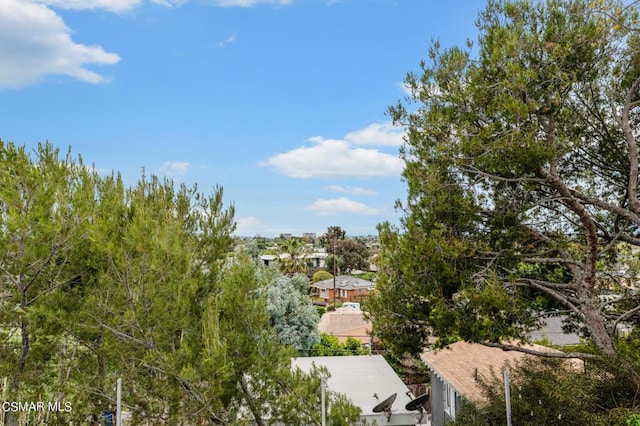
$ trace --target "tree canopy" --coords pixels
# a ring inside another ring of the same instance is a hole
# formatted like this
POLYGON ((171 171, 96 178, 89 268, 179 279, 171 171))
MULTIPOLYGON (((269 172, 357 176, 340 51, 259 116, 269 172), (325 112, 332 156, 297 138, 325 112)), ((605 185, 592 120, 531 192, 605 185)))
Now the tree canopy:
POLYGON ((339 226, 330 226, 327 228, 327 232, 319 237, 320 243, 328 252, 332 250, 334 243, 340 240, 344 240, 346 237, 346 231, 339 226))
POLYGON ((327 259, 327 267, 329 271, 336 271, 336 273, 341 270, 345 271, 358 270, 367 270, 369 266, 369 257, 370 253, 366 244, 360 240, 347 238, 345 230, 338 226, 330 226, 325 234, 320 237, 321 244, 330 255, 327 259))
POLYGON ((291 276, 295 274, 304 273, 308 272, 307 258, 306 258, 310 251, 306 244, 303 240, 295 238, 289 238, 279 244, 278 251, 279 252, 278 265, 280 271, 291 276))
POLYGON ((308 354, 310 349, 320 341, 320 335, 317 329, 320 317, 309 296, 309 280, 306 275, 298 274, 291 277, 279 275, 271 279, 267 286, 267 310, 271 317, 271 324, 277 332, 281 343, 293 346, 300 354, 308 354))
MULTIPOLYGON (((546 425, 555 426, 576 425, 595 426, 616 425, 635 426, 640 415, 632 394, 627 393, 628 374, 619 364, 612 360, 601 360, 596 363, 591 362, 586 371, 578 366, 569 367, 570 361, 545 358, 533 358, 529 357, 510 367, 511 417, 513 424, 528 426, 546 425)), ((481 376, 477 380, 485 400, 477 405, 465 404, 450 426, 485 426, 489 423, 496 425, 506 424, 504 381, 498 371, 494 371, 489 377, 481 376)))
POLYGON ((404 215, 399 228, 386 223, 379 226, 382 259, 376 294, 370 301, 375 333, 407 352, 420 352, 432 334, 443 343, 455 338, 500 345, 507 339, 526 339, 527 331, 539 325, 536 309, 564 311, 597 352, 615 354, 616 336, 621 324, 639 321, 640 297, 635 288, 635 270, 629 269, 640 248, 640 201, 638 197, 638 139, 640 132, 640 41, 637 4, 608 0, 590 2, 574 0, 524 1, 491 0, 478 18, 479 40, 444 49, 434 42, 418 73, 409 73, 405 81, 411 95, 388 110, 396 124, 407 128, 406 142, 400 153, 406 164, 403 174, 408 186, 408 198, 399 204, 404 215))
MULTIPOLYGON (((123 404, 135 423, 226 424, 252 420, 257 424, 280 421, 290 424, 318 423, 318 401, 298 397, 310 392, 320 393, 320 373, 302 374, 291 370, 291 357, 297 355, 290 342, 281 343, 270 314, 268 298, 258 269, 245 254, 233 254, 234 206, 224 207, 222 188, 214 188, 210 195, 154 176, 144 176, 128 188, 119 175, 102 177, 78 159, 45 143, 29 154, 23 147, 0 141, 0 374, 0 391, 5 401, 47 401, 71 404, 71 411, 46 412, 5 412, 7 425, 46 421, 57 423, 98 424, 101 412, 115 407, 114 384, 123 377, 123 404)), ((309 283, 296 277, 286 281, 298 295, 309 283)), ((348 402, 335 403, 336 411, 358 416, 348 402)), ((285 310, 297 305, 284 298, 273 303, 278 309, 283 301, 285 310)), ((318 340, 308 336, 303 342, 308 348, 318 340)), ((309 303, 310 313, 318 316, 309 303)))

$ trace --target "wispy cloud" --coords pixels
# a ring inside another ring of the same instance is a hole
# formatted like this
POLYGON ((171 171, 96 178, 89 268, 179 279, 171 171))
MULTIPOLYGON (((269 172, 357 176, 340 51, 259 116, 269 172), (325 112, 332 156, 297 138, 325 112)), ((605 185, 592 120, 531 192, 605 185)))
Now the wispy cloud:
POLYGON ((172 8, 173 7, 178 7, 188 2, 190 0, 151 0, 153 3, 172 8))
POLYGON ((223 40, 217 42, 216 45, 220 47, 223 47, 227 45, 228 44, 235 42, 237 38, 237 32, 235 32, 230 35, 230 36, 223 40))
MULTIPOLYGON (((98 9, 118 13, 124 12, 132 9, 142 4, 142 0, 34 0, 35 3, 62 9, 75 10, 85 10, 98 9)), ((23 0, 18 0, 19 2, 26 3, 29 1, 23 0)))
POLYGON ((337 185, 330 185, 325 187, 325 189, 331 191, 350 195, 365 196, 376 196, 380 194, 375 191, 363 188, 357 187, 345 187, 337 185))
POLYGON ((294 0, 212 0, 212 4, 223 7, 250 7, 262 4, 267 4, 279 6, 284 6, 292 4, 294 0))
POLYGON ((312 211, 317 215, 322 216, 331 216, 341 214, 374 215, 379 214, 379 210, 368 206, 362 203, 354 201, 344 197, 336 199, 318 199, 312 204, 305 207, 305 209, 312 211))
POLYGON ((184 177, 187 173, 191 165, 189 162, 183 161, 167 161, 162 165, 158 168, 158 172, 163 175, 170 178, 180 178, 184 177))
POLYGON ((347 134, 344 139, 328 139, 318 136, 310 138, 311 145, 299 147, 284 153, 278 154, 258 164, 262 166, 271 168, 277 172, 293 178, 333 178, 356 177, 363 178, 381 176, 399 176, 403 169, 404 164, 397 154, 386 153, 376 148, 365 148, 364 145, 384 147, 397 147, 402 135, 389 124, 373 124, 364 129, 347 134))

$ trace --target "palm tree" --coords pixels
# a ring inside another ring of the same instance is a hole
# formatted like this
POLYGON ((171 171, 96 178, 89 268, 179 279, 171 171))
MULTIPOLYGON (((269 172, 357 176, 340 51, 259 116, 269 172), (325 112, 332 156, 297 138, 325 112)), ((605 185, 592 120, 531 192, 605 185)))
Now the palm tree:
POLYGON ((306 245, 302 240, 291 238, 279 244, 279 268, 284 274, 293 275, 297 273, 308 273, 308 267, 306 263, 306 254, 308 254, 308 250, 306 245))

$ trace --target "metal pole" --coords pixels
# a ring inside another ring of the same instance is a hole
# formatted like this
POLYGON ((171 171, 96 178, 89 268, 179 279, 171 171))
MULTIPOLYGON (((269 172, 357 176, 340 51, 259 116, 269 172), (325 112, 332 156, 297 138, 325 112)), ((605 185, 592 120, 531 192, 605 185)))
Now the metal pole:
POLYGON ((116 419, 116 426, 122 426, 121 414, 121 410, 122 388, 122 379, 118 377, 117 382, 117 398, 116 419))
POLYGON ((510 384, 509 373, 507 369, 505 369, 504 372, 505 395, 506 407, 507 426, 512 426, 511 412, 510 391, 510 384))
POLYGON ((321 376, 321 418, 322 426, 326 426, 326 416, 325 397, 325 390, 326 384, 325 380, 326 380, 324 376, 321 376))
POLYGON ((336 308, 336 269, 337 263, 336 254, 336 244, 334 239, 333 246, 333 299, 334 311, 336 308))

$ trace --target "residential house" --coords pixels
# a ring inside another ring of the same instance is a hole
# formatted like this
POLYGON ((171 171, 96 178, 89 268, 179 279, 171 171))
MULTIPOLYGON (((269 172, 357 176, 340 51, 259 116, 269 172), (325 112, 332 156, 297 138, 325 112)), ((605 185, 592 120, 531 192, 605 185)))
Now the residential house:
POLYGON ((308 254, 306 254, 305 257, 307 265, 310 269, 316 269, 320 268, 325 267, 326 261, 329 255, 323 251, 318 251, 308 254))
MULTIPOLYGON (((330 375, 326 385, 328 390, 344 394, 352 403, 362 410, 361 419, 372 425, 396 426, 403 425, 416 425, 420 419, 420 412, 407 410, 406 406, 412 399, 409 389, 396 374, 392 368, 381 355, 365 355, 363 356, 341 356, 293 358, 292 366, 306 372, 311 371, 312 366, 326 367, 330 375), (394 394, 397 395, 389 411, 374 412, 372 408, 394 394)), ((424 415, 424 420, 428 417, 424 415)))
POLYGON ((544 341, 547 344, 558 346, 562 346, 575 345, 581 343, 581 338, 576 332, 565 332, 563 326, 564 316, 550 314, 541 319, 541 328, 527 333, 528 340, 540 342, 544 341))
POLYGON ((360 341, 365 346, 370 344, 372 326, 371 322, 365 319, 361 310, 350 306, 344 306, 334 311, 330 311, 323 314, 318 325, 319 332, 333 335, 337 337, 341 343, 345 343, 348 337, 354 338, 360 341))
MULTIPOLYGON (((325 266, 325 263, 328 256, 327 252, 315 252, 311 253, 307 253, 299 256, 300 259, 304 258, 304 260, 309 269, 314 270, 325 266)), ((279 255, 269 254, 264 254, 260 256, 262 263, 266 266, 274 266, 279 259, 285 259, 289 258, 289 254, 283 253, 279 255)))
MULTIPOLYGON (((499 348, 494 348, 475 343, 458 342, 436 351, 429 350, 422 353, 421 357, 431 370, 431 426, 441 426, 455 418, 457 414, 466 401, 481 403, 484 399, 477 380, 481 377, 490 378, 493 373, 501 377, 506 366, 513 365, 528 356, 533 356, 517 351, 506 351, 499 348)), ((522 346, 544 352, 556 351, 553 349, 539 345, 528 344, 522 346)), ((576 363, 582 362, 575 359, 576 363)))
POLYGON ((328 303, 335 300, 343 302, 360 302, 366 298, 375 285, 373 282, 352 276, 345 275, 341 275, 325 280, 319 281, 311 285, 315 292, 317 297, 324 300, 328 303), (334 296, 334 288, 335 290, 335 299, 334 296))
POLYGON ((271 266, 275 265, 276 261, 278 260, 278 256, 270 254, 264 254, 260 257, 263 264, 268 267, 271 266))

